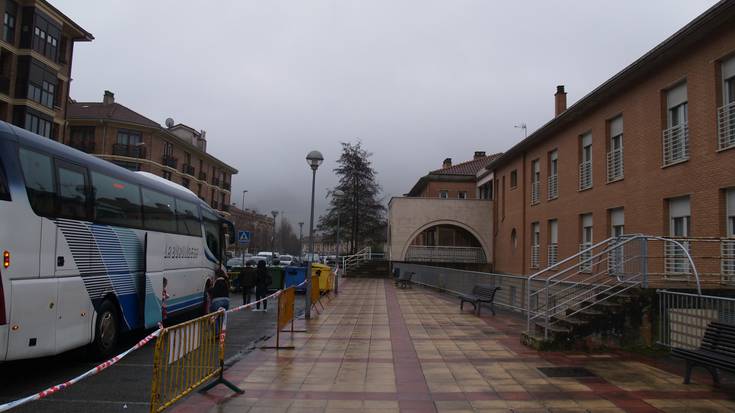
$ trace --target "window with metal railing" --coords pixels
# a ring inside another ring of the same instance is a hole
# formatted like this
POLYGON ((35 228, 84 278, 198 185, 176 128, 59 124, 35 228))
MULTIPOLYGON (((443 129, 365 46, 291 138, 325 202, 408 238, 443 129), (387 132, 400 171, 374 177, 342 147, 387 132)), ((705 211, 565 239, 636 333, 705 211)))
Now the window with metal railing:
POLYGON ((622 116, 619 116, 609 121, 608 126, 610 136, 607 157, 607 183, 623 179, 624 174, 623 151, 623 120, 622 116))
POLYGON ((588 189, 592 187, 592 133, 587 133, 581 136, 581 157, 579 167, 579 189, 580 191, 588 189))
POLYGON ((540 226, 539 222, 534 222, 531 226, 531 268, 536 269, 540 267, 540 226))
POLYGON ((735 285, 735 238, 731 239, 724 239, 720 241, 721 257, 721 280, 723 284, 731 285, 735 285))
POLYGON ((556 243, 548 245, 547 251, 548 249, 547 254, 548 266, 553 266, 554 264, 555 266, 558 261, 558 244, 557 245, 556 243))
POLYGON ((585 161, 580 163, 579 170, 579 190, 584 190, 588 189, 592 187, 592 165, 591 161, 585 161))
POLYGON ((663 132, 663 166, 667 166, 688 160, 689 158, 689 147, 688 124, 684 123, 665 129, 663 132))
POLYGON ((536 160, 532 161, 531 169, 531 205, 539 204, 540 200, 540 162, 537 158, 536 160))
POLYGON ((547 199, 550 200, 558 198, 558 150, 549 151, 548 160, 548 167, 547 190, 547 199))

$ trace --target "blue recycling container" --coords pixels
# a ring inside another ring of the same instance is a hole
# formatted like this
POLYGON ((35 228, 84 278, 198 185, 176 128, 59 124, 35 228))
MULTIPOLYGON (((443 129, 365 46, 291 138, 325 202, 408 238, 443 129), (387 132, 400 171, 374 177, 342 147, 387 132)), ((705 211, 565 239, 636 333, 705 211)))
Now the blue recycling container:
MULTIPOLYGON (((302 283, 305 279, 307 267, 291 266, 285 267, 284 282, 283 288, 286 288, 298 285, 302 283)), ((305 291, 305 286, 297 287, 297 291, 305 291)))

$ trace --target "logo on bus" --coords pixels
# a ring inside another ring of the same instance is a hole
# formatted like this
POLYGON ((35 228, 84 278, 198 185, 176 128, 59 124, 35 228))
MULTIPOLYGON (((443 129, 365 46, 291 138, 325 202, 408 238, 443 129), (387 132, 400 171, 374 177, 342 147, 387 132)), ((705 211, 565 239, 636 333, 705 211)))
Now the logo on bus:
POLYGON ((199 248, 187 246, 171 245, 167 245, 165 254, 163 258, 172 259, 188 259, 197 258, 199 253, 199 248))

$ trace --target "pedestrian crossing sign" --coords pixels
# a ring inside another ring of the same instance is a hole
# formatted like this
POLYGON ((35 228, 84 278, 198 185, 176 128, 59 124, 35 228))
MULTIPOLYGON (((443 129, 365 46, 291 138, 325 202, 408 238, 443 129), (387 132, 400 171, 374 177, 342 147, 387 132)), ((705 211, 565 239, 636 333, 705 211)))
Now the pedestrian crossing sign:
POLYGON ((246 244, 250 243, 251 235, 250 231, 239 230, 238 235, 238 240, 239 244, 246 244))

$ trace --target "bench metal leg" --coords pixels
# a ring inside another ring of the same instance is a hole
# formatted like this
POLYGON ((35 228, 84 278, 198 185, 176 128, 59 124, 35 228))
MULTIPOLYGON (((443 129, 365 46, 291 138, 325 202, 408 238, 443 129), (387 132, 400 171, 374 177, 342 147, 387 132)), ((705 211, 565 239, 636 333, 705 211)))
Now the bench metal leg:
POLYGON ((475 312, 477 316, 480 316, 481 312, 481 307, 482 303, 478 302, 475 306, 475 312))
POLYGON ((490 304, 490 308, 493 316, 497 315, 496 314, 494 306, 494 302, 491 302, 490 304))
POLYGON ((714 367, 708 367, 708 369, 711 374, 713 382, 715 386, 719 386, 720 384, 720 380, 719 369, 718 369, 714 367))
POLYGON ((691 361, 687 360, 686 361, 686 370, 684 379, 683 384, 690 384, 691 374, 694 365, 691 361))

